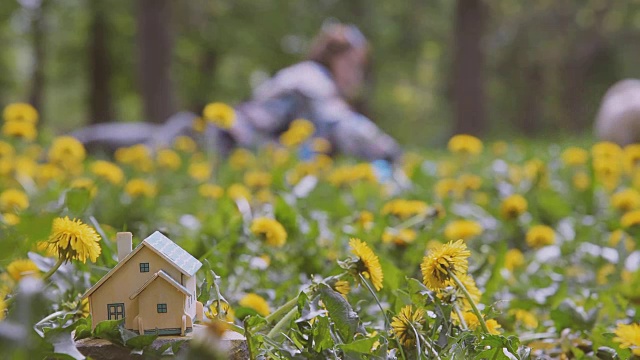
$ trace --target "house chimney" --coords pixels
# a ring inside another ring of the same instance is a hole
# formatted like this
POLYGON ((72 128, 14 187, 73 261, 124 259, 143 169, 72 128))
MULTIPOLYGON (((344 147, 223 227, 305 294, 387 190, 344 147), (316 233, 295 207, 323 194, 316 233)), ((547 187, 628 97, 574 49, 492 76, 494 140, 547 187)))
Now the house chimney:
POLYGON ((118 262, 121 262, 132 250, 132 232, 117 232, 117 244, 118 258, 118 262))

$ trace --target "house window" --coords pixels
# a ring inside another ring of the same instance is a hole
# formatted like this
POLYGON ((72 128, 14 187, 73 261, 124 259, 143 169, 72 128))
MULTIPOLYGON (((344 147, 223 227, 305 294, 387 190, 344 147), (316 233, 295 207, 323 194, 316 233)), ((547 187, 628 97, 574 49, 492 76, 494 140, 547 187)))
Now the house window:
POLYGON ((157 312, 160 313, 167 313, 167 304, 165 303, 161 303, 163 304, 157 304, 157 312))
POLYGON ((149 263, 140 263, 140 272, 149 272, 149 263))
POLYGON ((124 317, 124 303, 116 303, 112 304, 107 304, 108 318, 108 320, 116 320, 123 319, 124 317))

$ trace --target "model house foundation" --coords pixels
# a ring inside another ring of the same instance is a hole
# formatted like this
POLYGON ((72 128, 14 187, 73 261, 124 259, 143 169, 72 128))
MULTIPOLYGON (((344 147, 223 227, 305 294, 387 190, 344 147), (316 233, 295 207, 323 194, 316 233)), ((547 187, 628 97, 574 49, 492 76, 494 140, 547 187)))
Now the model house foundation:
POLYGON ((118 264, 90 289, 83 296, 88 297, 94 328, 99 321, 124 319, 124 327, 142 334, 183 335, 192 331, 194 320, 202 321, 203 305, 196 300, 196 273, 202 265, 198 260, 161 233, 156 231, 141 242, 139 246, 132 250, 132 234, 128 232, 117 233, 118 264))

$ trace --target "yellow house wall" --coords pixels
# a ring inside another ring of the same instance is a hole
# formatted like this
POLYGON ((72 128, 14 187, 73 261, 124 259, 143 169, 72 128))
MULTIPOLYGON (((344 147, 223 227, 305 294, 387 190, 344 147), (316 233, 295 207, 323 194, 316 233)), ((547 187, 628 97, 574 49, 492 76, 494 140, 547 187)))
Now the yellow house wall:
POLYGON ((108 319, 107 304, 118 303, 125 303, 125 327, 128 329, 137 330, 137 324, 134 323, 134 319, 139 311, 137 298, 133 301, 128 298, 158 271, 163 270, 179 282, 182 274, 172 265, 147 247, 143 246, 144 247, 124 264, 90 296, 90 304, 93 321, 93 328, 99 322, 108 319), (149 262, 149 272, 141 273, 139 263, 149 262))
POLYGON ((178 290, 163 279, 156 279, 153 283, 146 288, 138 297, 139 303, 139 315, 142 319, 144 328, 146 330, 177 328, 181 328, 182 320, 182 316, 184 315, 186 295, 178 290), (167 313, 157 313, 157 306, 160 302, 167 304, 167 313))

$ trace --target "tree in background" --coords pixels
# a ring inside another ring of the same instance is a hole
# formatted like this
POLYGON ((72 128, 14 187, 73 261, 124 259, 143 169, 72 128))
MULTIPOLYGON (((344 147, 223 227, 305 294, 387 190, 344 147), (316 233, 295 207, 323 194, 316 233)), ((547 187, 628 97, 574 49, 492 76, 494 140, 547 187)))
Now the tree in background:
MULTIPOLYGON (((31 18, 31 36, 33 55, 32 57, 33 61, 30 84, 29 101, 35 108, 39 109, 43 108, 45 92, 45 82, 46 76, 45 71, 47 51, 46 40, 47 28, 47 21, 48 9, 51 3, 50 1, 42 0, 39 0, 28 3, 28 6, 31 18)), ((41 120, 46 117, 41 110, 40 115, 41 120)))
POLYGON ((139 84, 143 101, 144 115, 147 121, 161 123, 177 111, 174 94, 174 87, 171 76, 171 69, 173 49, 171 7, 173 0, 138 0, 137 15, 137 31, 138 65, 139 84))
POLYGON ((452 98, 454 117, 454 133, 463 133, 479 135, 486 131, 487 121, 485 110, 486 102, 484 88, 484 59, 482 43, 485 13, 484 5, 482 0, 458 0, 456 4, 454 32, 454 53, 452 75, 452 98))
POLYGON ((109 51, 109 29, 106 16, 105 2, 99 1, 89 1, 88 3, 91 20, 87 48, 88 52, 89 90, 89 123, 97 123, 114 121, 113 112, 112 96, 110 82, 112 74, 112 70, 111 59, 109 51))

